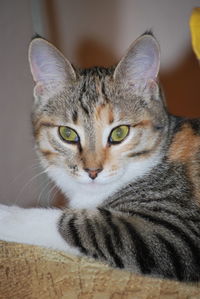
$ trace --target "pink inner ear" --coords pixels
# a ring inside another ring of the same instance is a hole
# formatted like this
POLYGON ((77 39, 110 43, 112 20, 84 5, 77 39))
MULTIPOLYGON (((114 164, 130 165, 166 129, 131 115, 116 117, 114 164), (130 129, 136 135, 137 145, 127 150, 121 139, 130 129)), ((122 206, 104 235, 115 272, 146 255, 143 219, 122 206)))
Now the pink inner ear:
POLYGON ((155 47, 155 44, 154 47, 147 49, 147 51, 146 55, 148 55, 149 59, 148 64, 148 68, 146 70, 146 76, 147 78, 156 79, 158 75, 160 64, 160 56, 158 48, 155 47))
POLYGON ((134 83, 137 81, 141 81, 156 80, 158 74, 160 63, 160 51, 159 46, 155 38, 151 36, 146 35, 141 37, 132 44, 129 49, 126 55, 122 59, 116 68, 114 76, 119 79, 125 81, 134 83))
POLYGON ((76 75, 74 70, 70 63, 66 60, 62 53, 51 44, 44 40, 39 38, 32 41, 30 45, 29 52, 29 60, 32 74, 33 78, 36 83, 35 94, 42 95, 46 94, 51 91, 51 95, 55 94, 61 91, 66 85, 71 83, 76 79, 76 75))
POLYGON ((42 98, 43 94, 44 96, 45 90, 44 86, 40 83, 39 83, 35 86, 34 91, 35 95, 37 96, 41 96, 42 98))
POLYGON ((31 63, 31 69, 34 81, 37 82, 41 80, 41 76, 38 74, 40 74, 39 69, 37 66, 37 65, 33 60, 31 63))
POLYGON ((32 43, 30 46, 29 56, 31 69, 34 81, 36 82, 40 82, 40 81, 44 82, 44 84, 49 82, 50 81, 65 81, 66 79, 66 71, 65 73, 66 66, 66 62, 64 56, 53 46, 49 43, 41 39, 35 40, 34 39, 32 43))

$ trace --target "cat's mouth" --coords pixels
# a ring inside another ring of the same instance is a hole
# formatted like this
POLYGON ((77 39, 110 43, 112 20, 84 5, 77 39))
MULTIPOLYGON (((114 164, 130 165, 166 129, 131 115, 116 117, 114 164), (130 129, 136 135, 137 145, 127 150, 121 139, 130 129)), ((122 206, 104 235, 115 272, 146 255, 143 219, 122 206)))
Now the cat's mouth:
POLYGON ((79 182, 80 184, 91 187, 91 188, 102 185, 109 184, 105 182, 101 182, 97 180, 89 180, 86 182, 79 182))
POLYGON ((126 174, 125 168, 124 168, 119 171, 112 172, 112 173, 108 171, 103 173, 98 174, 95 178, 93 177, 92 179, 88 174, 87 176, 84 172, 79 174, 78 176, 72 176, 75 182, 82 186, 84 186, 88 188, 93 189, 96 187, 107 186, 111 184, 112 183, 114 183, 124 176, 125 172, 126 174))
POLYGON ((84 186, 94 189, 92 188, 108 185, 113 182, 119 179, 122 175, 123 174, 118 175, 106 177, 98 177, 94 179, 88 178, 90 177, 78 180, 78 183, 82 185, 82 186, 86 185, 84 186))

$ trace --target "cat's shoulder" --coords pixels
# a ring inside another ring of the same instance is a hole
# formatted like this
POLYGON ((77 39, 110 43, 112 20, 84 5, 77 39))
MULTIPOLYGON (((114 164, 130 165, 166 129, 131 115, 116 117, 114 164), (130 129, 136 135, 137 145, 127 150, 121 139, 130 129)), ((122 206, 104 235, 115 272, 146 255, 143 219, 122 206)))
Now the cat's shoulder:
POLYGON ((200 154, 200 118, 194 119, 181 118, 177 117, 174 121, 175 124, 173 128, 171 141, 170 144, 168 152, 168 158, 173 161, 182 162, 187 162, 194 159, 197 154, 200 154))

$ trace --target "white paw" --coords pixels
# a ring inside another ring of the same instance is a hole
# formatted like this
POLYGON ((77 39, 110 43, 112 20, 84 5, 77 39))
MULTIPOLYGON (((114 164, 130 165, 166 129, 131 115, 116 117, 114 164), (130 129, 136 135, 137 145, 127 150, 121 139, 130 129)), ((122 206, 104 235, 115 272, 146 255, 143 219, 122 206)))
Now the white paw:
POLYGON ((0 240, 11 241, 20 243, 24 243, 42 246, 75 253, 75 255, 79 253, 73 250, 61 236, 58 230, 58 221, 62 214, 62 211, 58 209, 46 209, 36 208, 26 209, 14 206, 7 206, 0 204, 0 240))
POLYGON ((22 214, 25 209, 17 207, 18 206, 8 206, 1 204, 0 205, 0 240, 13 241, 17 241, 18 235, 19 235, 20 227, 23 221, 20 220, 22 214))
POLYGON ((8 206, 1 204, 0 205, 0 239, 10 231, 14 230, 15 225, 16 225, 20 218, 21 211, 25 209, 20 208, 16 206, 8 206))
POLYGON ((9 206, 1 204, 0 205, 0 220, 6 217, 10 217, 8 216, 10 215, 15 211, 19 210, 20 208, 16 206, 9 206))

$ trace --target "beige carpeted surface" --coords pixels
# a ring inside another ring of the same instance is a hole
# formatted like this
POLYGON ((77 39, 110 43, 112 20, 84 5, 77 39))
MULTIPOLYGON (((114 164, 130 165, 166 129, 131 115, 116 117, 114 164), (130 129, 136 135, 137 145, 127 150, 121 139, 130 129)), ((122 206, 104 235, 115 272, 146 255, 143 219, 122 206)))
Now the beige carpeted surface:
POLYGON ((200 299, 200 285, 183 284, 172 281, 149 278, 131 274, 128 272, 112 269, 105 265, 83 258, 77 258, 62 252, 53 251, 35 246, 31 246, 22 244, 0 242, 0 298, 7 299, 27 299, 32 298, 37 299, 41 299, 45 298, 50 299, 64 298, 75 299, 73 298, 86 299, 116 299, 120 298, 133 299, 153 299, 162 298, 169 299, 173 298, 186 299, 200 299))

